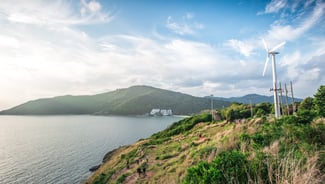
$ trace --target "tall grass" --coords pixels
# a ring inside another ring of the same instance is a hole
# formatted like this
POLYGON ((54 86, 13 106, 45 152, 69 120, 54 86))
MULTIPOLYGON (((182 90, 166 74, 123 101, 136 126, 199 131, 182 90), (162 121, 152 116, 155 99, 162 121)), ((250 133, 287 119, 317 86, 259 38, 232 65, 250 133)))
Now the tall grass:
POLYGON ((324 176, 317 167, 317 162, 319 158, 319 153, 317 152, 313 155, 306 158, 308 159, 300 158, 296 158, 294 151, 289 151, 285 156, 281 157, 278 155, 268 158, 266 164, 267 162, 268 179, 269 183, 282 184, 294 183, 295 184, 319 184, 324 182, 323 178, 324 176))

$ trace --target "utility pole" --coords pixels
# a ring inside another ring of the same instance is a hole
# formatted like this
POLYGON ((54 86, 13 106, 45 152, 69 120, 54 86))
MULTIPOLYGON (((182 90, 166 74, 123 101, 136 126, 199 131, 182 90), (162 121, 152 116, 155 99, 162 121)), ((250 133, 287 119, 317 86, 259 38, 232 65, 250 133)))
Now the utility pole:
POLYGON ((253 110, 252 103, 252 99, 250 97, 249 102, 250 100, 250 105, 251 117, 253 117, 253 110))
POLYGON ((287 113, 287 115, 290 115, 290 110, 288 102, 288 92, 287 87, 285 82, 285 87, 286 99, 287 113))
POLYGON ((211 93, 211 117, 212 123, 214 119, 213 106, 213 96, 211 93))
POLYGON ((280 89, 279 87, 280 93, 280 106, 281 112, 280 110, 280 115, 283 114, 283 99, 282 92, 283 90, 282 89, 281 82, 279 82, 280 89))
POLYGON ((274 87, 269 90, 274 92, 274 106, 275 114, 275 118, 279 118, 281 116, 279 106, 279 99, 277 91, 279 90, 277 87, 277 85, 275 81, 274 83, 274 87))
POLYGON ((296 110, 294 98, 293 89, 292 85, 292 81, 290 81, 291 89, 292 100, 293 114, 297 111, 296 110))

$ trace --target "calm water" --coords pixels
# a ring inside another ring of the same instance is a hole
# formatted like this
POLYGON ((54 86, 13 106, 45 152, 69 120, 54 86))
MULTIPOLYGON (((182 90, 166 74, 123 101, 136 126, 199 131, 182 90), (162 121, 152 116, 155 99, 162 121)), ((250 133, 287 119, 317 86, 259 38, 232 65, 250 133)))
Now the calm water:
POLYGON ((0 183, 8 184, 17 183, 79 183, 88 177, 91 173, 87 170, 92 166, 100 164, 104 155, 109 151, 122 145, 131 144, 139 139, 148 137, 154 133, 164 129, 172 123, 182 119, 182 117, 130 117, 84 116, 0 116, 0 183))

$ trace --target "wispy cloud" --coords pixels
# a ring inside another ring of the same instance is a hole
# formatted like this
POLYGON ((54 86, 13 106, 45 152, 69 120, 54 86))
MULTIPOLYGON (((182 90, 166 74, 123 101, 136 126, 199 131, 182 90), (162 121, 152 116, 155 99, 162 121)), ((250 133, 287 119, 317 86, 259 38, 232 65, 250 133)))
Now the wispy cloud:
POLYGON ((262 12, 258 12, 258 15, 263 14, 274 13, 278 13, 281 9, 285 8, 287 4, 287 0, 273 0, 264 8, 266 9, 262 12))
POLYGON ((186 13, 179 22, 175 21, 171 16, 168 17, 166 23, 166 27, 173 32, 180 35, 188 35, 195 34, 197 30, 203 29, 204 28, 203 24, 193 21, 191 20, 194 18, 194 14, 192 13, 186 13))
POLYGON ((299 39, 303 35, 310 30, 321 21, 323 20, 325 12, 325 3, 318 2, 311 12, 309 12, 306 10, 300 10, 302 11, 307 11, 302 14, 306 16, 296 17, 298 23, 296 25, 290 24, 283 24, 282 18, 276 20, 271 24, 269 28, 264 35, 257 35, 251 38, 243 40, 233 39, 227 40, 223 45, 230 47, 236 51, 247 57, 252 56, 255 52, 257 50, 264 48, 261 39, 265 39, 271 48, 275 45, 283 41, 293 41, 299 39))
POLYGON ((317 3, 315 7, 308 17, 305 17, 302 21, 298 26, 286 25, 277 24, 277 23, 273 24, 268 32, 268 36, 267 34, 268 39, 272 40, 283 41, 283 40, 290 41, 294 40, 298 38, 303 34, 312 28, 318 22, 324 18, 325 7, 325 3, 317 3))
POLYGON ((111 21, 114 17, 108 12, 104 12, 102 11, 100 3, 95 0, 92 0, 88 2, 84 0, 80 0, 81 7, 79 13, 73 10, 69 1, 42 1, 38 0, 32 1, 17 1, 13 7, 12 1, 8 0, 2 0, 0 6, 0 12, 2 13, 2 17, 12 22, 28 24, 41 25, 58 25, 56 24, 64 25, 91 24, 111 21))
POLYGON ((241 53, 243 55, 247 57, 251 55, 255 47, 254 44, 248 42, 244 42, 239 40, 233 39, 228 40, 225 44, 225 45, 230 47, 241 53))

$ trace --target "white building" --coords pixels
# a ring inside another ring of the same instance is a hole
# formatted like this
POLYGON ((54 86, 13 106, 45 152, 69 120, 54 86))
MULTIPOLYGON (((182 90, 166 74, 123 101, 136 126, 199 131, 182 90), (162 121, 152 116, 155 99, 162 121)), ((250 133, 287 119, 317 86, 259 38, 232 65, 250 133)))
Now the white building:
POLYGON ((150 113, 151 116, 168 116, 172 115, 172 110, 170 109, 152 109, 150 113))
POLYGON ((150 113, 150 115, 155 116, 153 115, 158 115, 160 113, 160 109, 152 109, 150 113))

